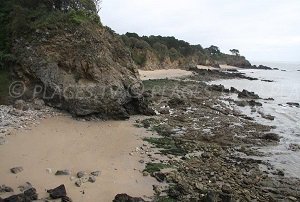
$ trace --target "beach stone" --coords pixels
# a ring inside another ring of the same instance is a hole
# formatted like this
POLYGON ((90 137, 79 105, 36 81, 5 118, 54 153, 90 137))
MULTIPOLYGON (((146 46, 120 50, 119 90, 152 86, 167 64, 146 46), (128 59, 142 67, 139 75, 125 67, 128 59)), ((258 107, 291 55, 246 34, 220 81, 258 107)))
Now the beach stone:
POLYGON ((229 184, 225 184, 222 186, 222 190, 221 188, 222 192, 223 192, 227 194, 231 194, 232 193, 232 189, 230 185, 229 184))
POLYGON ((160 109, 159 112, 161 114, 170 114, 169 108, 162 108, 164 109, 160 109))
POLYGON ((113 202, 144 202, 146 201, 141 198, 136 197, 132 197, 126 194, 117 194, 114 199, 113 202))
POLYGON ((72 173, 68 170, 58 170, 55 174, 55 175, 60 176, 66 175, 70 175, 72 173))
POLYGON ((255 99, 259 99, 260 97, 256 94, 254 92, 250 92, 244 89, 243 91, 238 93, 238 98, 242 98, 255 99))
POLYGON ((35 99, 33 102, 33 107, 35 110, 39 110, 43 109, 44 105, 45 107, 45 102, 41 99, 35 99))
POLYGON ((0 188, 0 193, 7 192, 14 192, 14 190, 12 188, 5 185, 2 185, 0 188))
POLYGON ((96 177, 94 176, 90 176, 88 181, 92 183, 95 183, 96 181, 96 177))
POLYGON ((96 177, 100 175, 101 175, 101 171, 95 171, 91 172, 91 175, 96 176, 96 177))
POLYGON ((23 110, 26 104, 27 103, 23 100, 16 100, 13 106, 14 108, 19 110, 23 110))
POLYGON ((70 197, 66 196, 65 196, 61 198, 61 201, 64 202, 72 202, 72 199, 70 197))
POLYGON ((26 197, 27 198, 31 200, 37 200, 38 198, 38 194, 36 193, 36 189, 35 188, 31 188, 29 189, 25 191, 24 190, 24 194, 26 197))
POLYGON ((15 167, 10 169, 11 173, 15 174, 19 173, 23 171, 23 167, 15 167))
POLYGON ((26 182, 25 184, 21 185, 18 187, 21 192, 23 192, 29 189, 33 188, 30 182, 26 182))
POLYGON ((76 181, 75 184, 77 187, 81 187, 82 183, 82 181, 80 179, 76 181))
POLYGON ((80 178, 81 178, 86 175, 87 175, 87 173, 82 171, 81 171, 77 173, 77 177, 80 178))
POLYGON ((67 195, 66 190, 64 185, 63 184, 53 189, 51 189, 47 191, 50 195, 51 198, 54 199, 58 199, 66 196, 67 195))

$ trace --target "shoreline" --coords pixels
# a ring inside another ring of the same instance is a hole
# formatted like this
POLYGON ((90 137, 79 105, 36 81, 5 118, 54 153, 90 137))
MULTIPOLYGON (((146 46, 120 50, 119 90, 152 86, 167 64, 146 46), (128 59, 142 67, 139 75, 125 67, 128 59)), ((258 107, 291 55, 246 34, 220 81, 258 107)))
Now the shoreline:
MULTIPOLYGON (((223 90, 211 88, 203 82, 203 75, 190 74, 178 79, 178 73, 172 74, 168 73, 169 78, 165 79, 165 74, 158 80, 144 80, 145 91, 152 90, 151 94, 152 106, 159 114, 153 117, 134 117, 127 121, 90 121, 76 120, 60 115, 45 119, 40 124, 28 131, 18 130, 15 135, 8 137, 8 144, 18 143, 23 146, 17 152, 12 144, 6 153, 23 152, 30 154, 25 161, 17 161, 23 158, 17 155, 10 159, 8 155, 0 157, 1 162, 12 161, 5 166, 0 168, 0 179, 6 179, 2 183, 15 189, 26 181, 23 175, 34 176, 32 183, 42 197, 46 197, 45 189, 54 188, 61 184, 65 184, 69 195, 74 200, 91 201, 103 199, 110 202, 116 194, 125 193, 135 197, 143 197, 147 200, 161 199, 180 201, 201 200, 209 200, 209 197, 235 199, 264 201, 271 198, 275 200, 283 197, 287 200, 294 201, 300 199, 297 188, 300 184, 300 180, 296 178, 284 177, 283 171, 274 169, 269 163, 260 160, 256 160, 251 157, 263 155, 253 147, 278 144, 267 136, 272 128, 268 126, 264 126, 252 121, 246 116, 232 109, 221 101, 223 90), (101 170, 102 173, 94 184, 84 183, 82 187, 76 187, 69 177, 62 177, 47 173, 47 167, 53 172, 59 169, 69 169, 74 177, 78 171, 88 171, 101 170), (32 151, 42 134, 45 145, 36 145, 36 149, 43 152, 36 154, 42 162, 34 162, 29 157, 37 152, 32 151), (24 166, 24 171, 10 184, 14 175, 9 173, 10 166, 24 166), (60 160, 59 155, 68 155, 67 161, 60 160), (140 183, 133 180, 128 186, 130 174, 140 183), (105 129, 109 132, 103 132, 100 139, 97 134, 105 129), (82 137, 81 133, 87 133, 93 136, 82 137), (34 163, 38 168, 28 169, 34 163), (261 165, 267 169, 261 171, 261 165), (130 144, 121 137, 125 134, 125 138, 130 144), (33 172, 38 169, 38 176, 33 172), (115 179, 116 184, 112 183, 112 178, 115 179), (60 153, 69 150, 73 152, 60 153), (276 194, 271 190, 277 189, 276 194), (75 135, 70 138, 69 133, 75 135), (30 135, 32 139, 25 138, 30 135), (110 164, 115 162, 115 167, 110 164)), ((209 71, 205 76, 207 80, 217 79, 225 75, 209 71)), ((5 151, 6 143, 0 147, 0 151, 5 151)))

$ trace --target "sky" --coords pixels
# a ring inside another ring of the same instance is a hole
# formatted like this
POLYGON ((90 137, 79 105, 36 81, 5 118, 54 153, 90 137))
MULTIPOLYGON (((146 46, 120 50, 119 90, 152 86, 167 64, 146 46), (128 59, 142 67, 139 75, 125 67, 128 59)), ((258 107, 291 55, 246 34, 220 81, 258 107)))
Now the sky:
POLYGON ((212 44, 218 46, 222 52, 229 53, 229 49, 234 48, 240 50, 241 54, 251 61, 262 61, 275 62, 279 61, 290 62, 300 62, 300 0, 187 0, 183 1, 175 0, 103 0, 100 15, 103 24, 109 26, 119 34, 123 34, 127 32, 135 32, 141 35, 151 35, 174 36, 179 39, 185 40, 191 44, 200 44, 204 47, 208 47, 212 44))

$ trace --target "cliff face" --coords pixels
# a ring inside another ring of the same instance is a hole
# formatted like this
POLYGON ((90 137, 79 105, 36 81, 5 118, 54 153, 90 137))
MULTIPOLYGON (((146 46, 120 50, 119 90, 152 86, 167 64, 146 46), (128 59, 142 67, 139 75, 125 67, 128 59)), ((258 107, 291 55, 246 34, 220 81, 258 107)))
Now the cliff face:
POLYGON ((64 109, 76 115, 83 115, 98 114, 104 117, 121 118, 126 118, 131 114, 141 113, 146 114, 151 114, 152 110, 149 110, 139 87, 141 83, 136 66, 130 56, 130 52, 126 48, 120 37, 111 33, 105 28, 98 23, 92 22, 88 19, 79 19, 83 16, 70 16, 77 21, 74 23, 69 21, 69 15, 68 19, 62 18, 60 22, 56 22, 55 26, 52 24, 34 30, 21 37, 16 38, 12 44, 12 52, 18 60, 12 68, 14 72, 14 79, 24 81, 25 87, 24 99, 30 99, 34 97, 38 97, 42 98, 50 105, 64 109))

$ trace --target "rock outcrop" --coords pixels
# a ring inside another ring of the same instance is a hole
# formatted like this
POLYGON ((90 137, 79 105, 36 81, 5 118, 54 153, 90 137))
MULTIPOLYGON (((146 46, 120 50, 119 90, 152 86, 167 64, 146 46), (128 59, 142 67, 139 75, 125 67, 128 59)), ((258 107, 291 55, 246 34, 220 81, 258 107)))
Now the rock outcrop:
POLYGON ((39 97, 45 100, 46 103, 52 106, 64 109, 75 115, 82 116, 94 114, 98 114, 104 117, 117 118, 127 118, 129 115, 138 113, 147 114, 154 113, 148 107, 141 92, 141 83, 137 69, 131 58, 130 53, 126 48, 119 36, 112 33, 100 25, 90 22, 78 24, 65 23, 62 28, 35 30, 30 37, 26 37, 18 38, 13 44, 12 52, 16 55, 18 61, 14 68, 14 78, 24 82, 24 87, 20 91, 24 91, 23 98, 26 99, 34 97, 39 97))

